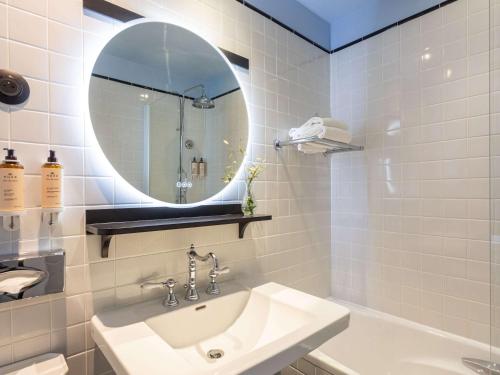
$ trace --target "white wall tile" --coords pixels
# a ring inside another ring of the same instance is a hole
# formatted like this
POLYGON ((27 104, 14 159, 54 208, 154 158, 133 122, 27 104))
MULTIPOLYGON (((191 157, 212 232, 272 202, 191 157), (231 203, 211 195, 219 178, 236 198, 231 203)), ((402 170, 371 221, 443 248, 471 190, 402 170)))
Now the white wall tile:
POLYGON ((9 38, 13 40, 42 48, 47 48, 47 19, 22 11, 16 9, 10 6, 8 10, 9 30, 9 38), (26 27, 26 25, 30 25, 30 27, 26 27))
POLYGON ((50 337, 49 333, 44 335, 40 336, 19 342, 13 344, 13 360, 17 362, 25 359, 49 352, 50 350, 50 337))
POLYGON ((48 111, 48 84, 42 81, 35 80, 27 78, 27 81, 30 87, 30 96, 24 107, 26 109, 38 111, 48 111))
POLYGON ((49 57, 50 65, 50 78, 52 82, 54 82, 69 85, 78 85, 82 83, 83 79, 82 68, 83 70, 81 59, 75 58, 60 54, 51 52, 49 57))
POLYGON ((68 25, 76 27, 81 27, 82 23, 82 0, 48 0, 48 13, 49 19, 55 20, 68 25))
POLYGON ((71 116, 82 116, 82 107, 81 100, 82 102, 81 90, 77 88, 69 86, 55 84, 51 84, 49 89, 50 97, 50 110, 53 114, 57 114, 71 116))
POLYGON ((489 76, 486 56, 488 23, 483 13, 489 6, 460 0, 357 45, 332 55, 331 74, 332 83, 331 104, 333 116, 341 118, 356 129, 357 138, 366 145, 365 153, 351 153, 332 157, 332 262, 335 272, 343 275, 331 278, 334 295, 469 337, 479 337, 469 328, 474 323, 466 311, 470 304, 488 304, 488 240, 490 211, 488 183, 490 174, 488 163, 491 146, 487 121, 490 102, 488 98, 489 76), (390 124, 399 124, 400 139, 389 137, 384 116, 391 117, 390 124), (400 72, 402 79, 394 81, 383 71, 384 58, 391 60, 391 71, 400 72), (386 39, 395 43, 391 52, 380 42, 386 39), (364 66, 356 63, 361 55, 368 63, 364 66), (355 257, 356 267, 343 260, 355 257), (369 187, 359 188, 353 178, 369 187), (355 250, 361 241, 364 247, 362 252, 355 250), (363 270, 362 280, 358 281, 358 269, 363 270), (401 95, 400 103, 394 99, 394 95, 401 95), (418 42, 413 40, 420 31, 418 42), (391 106, 382 105, 392 101, 391 106))
POLYGON ((82 119, 78 117, 59 115, 52 114, 49 119, 50 127, 50 143, 56 145, 79 146, 83 146, 84 128, 82 119))
POLYGON ((7 20, 7 8, 5 5, 1 5, 0 3, 0 37, 5 38, 7 37, 8 30, 7 25, 8 25, 7 20))
POLYGON ((51 325, 50 320, 50 305, 47 303, 39 303, 41 304, 32 305, 12 310, 12 331, 13 339, 17 341, 28 338, 42 335, 48 333, 50 330, 51 325))
POLYGON ((102 205, 113 204, 113 200, 114 184, 113 178, 103 177, 105 178, 98 178, 100 177, 92 178, 89 177, 85 179, 85 203, 88 205, 102 205))
POLYGON ((43 16, 46 15, 47 5, 47 0, 9 0, 9 5, 23 10, 43 16))
POLYGON ((15 42, 11 42, 9 45, 10 61, 10 68, 20 74, 37 79, 44 80, 48 80, 48 55, 46 51, 38 48, 15 42), (33 64, 33 61, 37 61, 37 64, 33 64))
POLYGON ((25 110, 27 111, 18 111, 11 114, 12 133, 11 136, 12 140, 24 142, 30 142, 49 143, 49 119, 48 114, 41 112, 34 112, 25 110))
POLYGON ((11 337, 11 313, 10 309, 5 311, 0 312, 0 324, 1 324, 3 328, 1 332, 0 333, 0 347, 4 346, 11 343, 12 338, 11 337))
POLYGON ((48 47, 51 51, 71 56, 78 57, 82 56, 83 48, 83 33, 78 29, 66 26, 56 22, 48 21, 48 47))

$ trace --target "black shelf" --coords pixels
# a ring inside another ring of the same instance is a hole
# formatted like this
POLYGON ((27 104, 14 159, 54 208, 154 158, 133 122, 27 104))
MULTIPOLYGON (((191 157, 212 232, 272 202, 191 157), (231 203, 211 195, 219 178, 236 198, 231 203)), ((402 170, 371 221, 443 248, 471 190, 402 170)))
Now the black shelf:
POLYGON ((105 258, 109 256, 109 246, 112 236, 123 234, 157 231, 231 224, 239 224, 239 238, 243 238, 247 225, 252 222, 272 220, 272 215, 264 215, 244 216, 241 211, 241 204, 227 204, 225 205, 210 205, 188 208, 154 207, 114 209, 86 210, 86 233, 101 236, 101 255, 105 258))

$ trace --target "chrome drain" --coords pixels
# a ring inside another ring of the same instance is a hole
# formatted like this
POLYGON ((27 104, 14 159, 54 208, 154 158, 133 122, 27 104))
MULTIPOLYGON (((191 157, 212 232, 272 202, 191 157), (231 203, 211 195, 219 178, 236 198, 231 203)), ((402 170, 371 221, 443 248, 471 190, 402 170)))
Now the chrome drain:
POLYGON ((207 352, 207 357, 211 359, 219 359, 223 357, 224 355, 224 351, 220 349, 212 349, 207 352))

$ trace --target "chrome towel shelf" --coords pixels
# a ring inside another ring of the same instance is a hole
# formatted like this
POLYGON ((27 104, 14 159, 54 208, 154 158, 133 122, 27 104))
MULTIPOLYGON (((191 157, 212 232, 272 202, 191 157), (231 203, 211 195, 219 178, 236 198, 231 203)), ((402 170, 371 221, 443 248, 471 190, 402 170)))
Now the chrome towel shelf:
POLYGON ((291 139, 283 141, 276 139, 274 142, 274 146, 275 150, 279 150, 285 146, 302 144, 306 144, 310 143, 322 145, 329 148, 324 153, 325 155, 335 153, 345 152, 352 151, 360 151, 364 150, 364 147, 345 143, 332 140, 324 138, 320 138, 316 136, 311 137, 301 138, 295 139, 291 139))

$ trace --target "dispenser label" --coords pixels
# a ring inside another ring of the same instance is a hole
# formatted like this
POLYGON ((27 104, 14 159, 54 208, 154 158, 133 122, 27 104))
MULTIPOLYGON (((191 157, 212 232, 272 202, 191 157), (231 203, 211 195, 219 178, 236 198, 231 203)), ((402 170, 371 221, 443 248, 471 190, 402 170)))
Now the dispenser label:
POLYGON ((42 168, 42 208, 58 208, 62 207, 62 169, 58 168, 42 168))
POLYGON ((0 171, 0 206, 0 210, 5 211, 15 211, 24 210, 24 170, 19 168, 2 168, 0 171))

